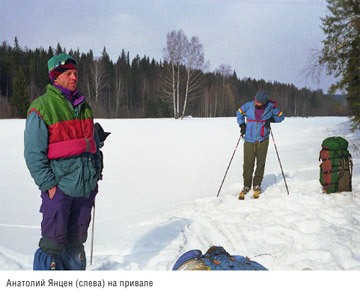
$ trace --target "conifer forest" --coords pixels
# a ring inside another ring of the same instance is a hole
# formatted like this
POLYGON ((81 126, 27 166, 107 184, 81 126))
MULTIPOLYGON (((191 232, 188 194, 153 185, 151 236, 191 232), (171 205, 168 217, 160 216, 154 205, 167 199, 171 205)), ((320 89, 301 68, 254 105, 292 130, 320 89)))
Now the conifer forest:
POLYGON ((130 53, 123 49, 119 49, 119 55, 116 61, 111 60, 104 46, 100 57, 96 57, 91 49, 86 53, 71 49, 67 51, 58 43, 56 47, 30 49, 21 46, 15 36, 12 46, 6 40, 0 44, 0 118, 25 118, 30 103, 45 92, 50 80, 48 75, 47 62, 53 55, 66 52, 77 60, 79 68, 79 78, 78 87, 92 107, 96 118, 161 118, 165 117, 182 118, 187 116, 198 117, 227 117, 236 115, 236 110, 246 102, 252 99, 258 90, 267 90, 271 100, 276 101, 278 107, 288 116, 308 117, 313 116, 343 116, 348 114, 346 103, 333 96, 324 94, 321 90, 298 89, 295 85, 278 82, 267 82, 246 77, 239 78, 236 72, 228 65, 221 65, 214 71, 208 71, 208 62, 204 62, 204 51, 197 37, 189 39, 180 30, 168 34, 163 60, 159 61, 149 57, 136 55, 131 58, 130 53), (184 46, 182 51, 179 43, 184 46))

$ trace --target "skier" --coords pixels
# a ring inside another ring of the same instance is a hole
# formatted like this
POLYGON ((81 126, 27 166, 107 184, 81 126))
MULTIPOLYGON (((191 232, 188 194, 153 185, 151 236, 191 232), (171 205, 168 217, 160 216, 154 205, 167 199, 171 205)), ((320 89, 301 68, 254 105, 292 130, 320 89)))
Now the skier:
POLYGON ((258 198, 261 191, 261 185, 263 178, 267 153, 269 142, 269 137, 270 123, 274 122, 277 123, 284 120, 284 115, 276 106, 276 102, 268 100, 268 92, 259 90, 252 101, 246 103, 237 110, 237 121, 240 127, 241 136, 245 138, 244 147, 243 179, 244 185, 242 190, 239 195, 239 199, 243 200, 246 194, 251 190, 253 184, 254 198, 258 198), (256 170, 253 178, 253 173, 255 164, 256 159, 256 170))
POLYGON ((27 166, 36 184, 41 191, 42 204, 39 211, 43 214, 41 225, 41 236, 38 248, 35 252, 33 270, 86 270, 86 258, 83 244, 87 238, 87 232, 91 217, 91 211, 98 188, 97 184, 102 166, 99 150, 99 140, 94 128, 93 115, 91 108, 77 89, 78 79, 78 65, 74 58, 69 55, 62 53, 51 58, 48 62, 49 77, 52 83, 48 85, 46 93, 35 100, 29 107, 24 136, 24 154, 27 166))

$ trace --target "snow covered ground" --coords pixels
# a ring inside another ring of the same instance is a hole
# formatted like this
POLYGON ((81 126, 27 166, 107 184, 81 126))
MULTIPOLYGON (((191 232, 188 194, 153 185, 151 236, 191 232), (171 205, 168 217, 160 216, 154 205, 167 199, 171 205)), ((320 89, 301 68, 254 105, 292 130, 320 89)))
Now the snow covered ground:
MULTIPOLYGON (((271 270, 360 270, 360 134, 349 130, 348 118, 339 117, 287 118, 280 124, 272 124, 273 132, 291 195, 287 194, 272 140, 270 142, 263 186, 264 192, 257 201, 249 197, 244 201, 237 200, 237 196, 242 187, 242 171, 243 149, 241 140, 219 197, 217 193, 239 136, 239 128, 234 117, 208 119, 188 118, 183 120, 165 119, 143 119, 97 120, 110 135, 103 149, 105 159, 104 180, 100 182, 96 206, 94 250, 93 265, 88 265, 88 270, 170 270, 180 255, 191 249, 199 249, 204 252, 212 245, 223 246, 230 254, 247 256, 271 270), (327 195, 322 194, 319 182, 319 153, 322 140, 330 136, 343 136, 349 141, 354 166, 353 175, 353 192, 327 195)), ((32 270, 32 258, 40 236, 40 194, 26 167, 23 156, 23 142, 24 120, 0 120, 0 207, 0 270, 32 270)), ((86 247, 89 261, 90 235, 86 247)))

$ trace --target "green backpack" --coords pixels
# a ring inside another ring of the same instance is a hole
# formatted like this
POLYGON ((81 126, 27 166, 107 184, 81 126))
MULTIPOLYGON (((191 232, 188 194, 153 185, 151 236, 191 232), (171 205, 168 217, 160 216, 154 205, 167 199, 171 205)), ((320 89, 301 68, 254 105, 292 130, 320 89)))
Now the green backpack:
POLYGON ((341 137, 330 137, 323 140, 319 158, 322 161, 320 165, 320 182, 323 187, 323 193, 332 193, 346 191, 352 191, 352 186, 351 182, 352 178, 352 169, 353 165, 352 163, 351 156, 348 150, 348 141, 341 137))

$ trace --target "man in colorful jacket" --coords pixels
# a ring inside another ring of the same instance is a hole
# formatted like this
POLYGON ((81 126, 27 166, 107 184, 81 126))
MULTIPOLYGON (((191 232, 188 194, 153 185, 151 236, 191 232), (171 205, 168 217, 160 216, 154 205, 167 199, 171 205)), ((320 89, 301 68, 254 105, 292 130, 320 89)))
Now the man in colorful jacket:
POLYGON ((268 100, 268 93, 265 91, 259 91, 251 102, 246 103, 237 110, 237 121, 240 127, 241 136, 245 138, 244 147, 244 152, 243 175, 244 185, 243 189, 239 195, 239 199, 244 199, 246 194, 251 190, 253 184, 254 198, 258 198, 261 191, 261 185, 263 178, 267 153, 269 142, 270 123, 273 122, 277 123, 284 120, 284 115, 276 106, 276 102, 268 100), (253 173, 255 164, 256 159, 256 170, 253 178, 253 173))
POLYGON ((101 164, 101 158, 99 152, 99 141, 94 129, 93 114, 91 108, 77 89, 78 77, 78 66, 74 58, 65 54, 60 54, 51 58, 48 62, 49 75, 52 83, 47 86, 47 92, 32 103, 28 111, 24 136, 24 154, 27 166, 36 184, 41 191, 42 204, 39 211, 43 214, 41 225, 41 237, 38 248, 34 256, 33 270, 86 270, 86 261, 83 243, 86 241, 88 228, 91 218, 91 212, 98 189, 97 183, 100 176, 101 164))

